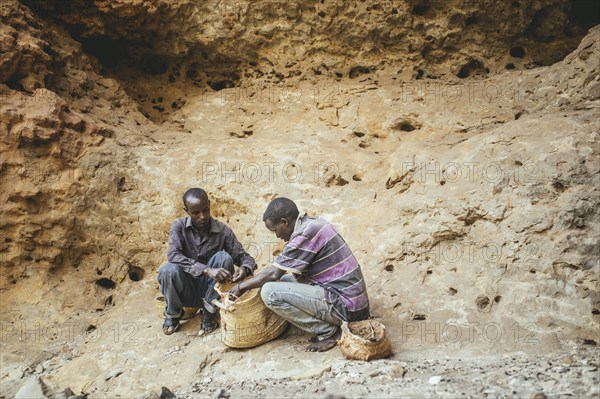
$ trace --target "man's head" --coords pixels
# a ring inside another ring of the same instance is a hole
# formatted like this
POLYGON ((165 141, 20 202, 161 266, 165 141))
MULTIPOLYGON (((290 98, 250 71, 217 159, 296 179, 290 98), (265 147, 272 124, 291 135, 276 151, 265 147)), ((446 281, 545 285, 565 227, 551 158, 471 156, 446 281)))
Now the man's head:
POLYGON ((294 202, 286 198, 281 197, 273 200, 269 203, 264 213, 263 218, 265 225, 270 231, 274 232, 277 237, 285 241, 289 241, 291 235, 294 229, 296 220, 299 214, 298 208, 294 202))
POLYGON ((201 230, 205 230, 209 228, 210 218, 210 202, 207 194, 202 188, 191 188, 184 193, 183 198, 184 208, 187 214, 191 217, 193 226, 197 229, 201 230))

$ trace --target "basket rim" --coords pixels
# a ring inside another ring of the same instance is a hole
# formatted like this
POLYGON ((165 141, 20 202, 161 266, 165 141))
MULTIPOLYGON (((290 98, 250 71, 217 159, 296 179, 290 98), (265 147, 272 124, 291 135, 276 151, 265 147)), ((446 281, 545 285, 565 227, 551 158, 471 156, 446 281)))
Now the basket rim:
POLYGON ((386 330, 385 325, 380 321, 376 320, 372 320, 366 319, 368 320, 359 320, 362 321, 372 321, 377 323, 381 326, 382 330, 382 335, 380 339, 373 341, 364 338, 360 336, 355 334, 350 330, 349 326, 349 322, 346 321, 342 322, 342 326, 341 326, 343 334, 345 334, 348 339, 352 339, 365 344, 376 344, 384 341, 386 337, 386 330))
MULTIPOLYGON (((214 287, 215 291, 223 298, 222 301, 225 305, 242 305, 250 301, 255 299, 259 294, 260 290, 260 287, 251 289, 244 293, 244 294, 249 293, 256 290, 256 294, 255 295, 245 299, 241 301, 233 301, 229 300, 228 295, 223 295, 225 294, 229 292, 230 291, 223 291, 221 290, 222 284, 221 283, 217 283, 214 287)), ((238 284, 240 283, 236 283, 234 286, 238 284)))

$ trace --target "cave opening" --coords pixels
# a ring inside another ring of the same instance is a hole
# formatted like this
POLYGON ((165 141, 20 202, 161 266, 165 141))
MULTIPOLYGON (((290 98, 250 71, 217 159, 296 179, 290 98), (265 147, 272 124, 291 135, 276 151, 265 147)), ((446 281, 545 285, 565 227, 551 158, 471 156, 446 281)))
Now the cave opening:
MULTIPOLYGON (((239 61, 213 55, 205 51, 193 51, 184 58, 176 60, 171 56, 159 53, 146 43, 141 41, 122 38, 115 38, 104 35, 84 37, 82 28, 73 25, 69 30, 72 38, 81 43, 83 52, 98 60, 101 74, 115 79, 120 83, 131 98, 139 104, 143 115, 150 120, 160 122, 168 119, 171 111, 177 110, 186 103, 185 96, 190 94, 191 86, 201 91, 219 91, 240 86, 239 61), (165 91, 167 85, 170 90, 165 91), (157 104, 158 97, 161 104, 157 104)), ((118 187, 121 191, 123 182, 119 181, 118 187)))
POLYGON ((480 22, 478 16, 474 15, 471 16, 469 16, 465 21, 465 26, 469 26, 474 25, 480 22))
POLYGON ((107 36, 98 36, 87 38, 75 36, 75 39, 81 43, 84 52, 93 56, 105 67, 110 68, 115 68, 124 60, 128 57, 127 44, 122 40, 113 39, 107 36))
POLYGON ((509 52, 510 56, 516 58, 523 58, 525 55, 525 51, 523 47, 521 46, 518 46, 511 48, 509 52))
POLYGON ((489 69, 480 61, 472 59, 460 68, 456 76, 462 79, 472 76, 483 75, 483 76, 489 73, 489 69))
POLYGON ((145 274, 145 270, 143 268, 136 266, 130 266, 128 270, 128 275, 130 280, 135 282, 140 281, 144 278, 145 274))
POLYGON ((106 278, 101 278, 95 281, 96 285, 100 286, 101 287, 109 289, 113 289, 116 285, 116 284, 113 280, 106 278))
POLYGON ((596 25, 600 24, 600 3, 596 0, 571 0, 571 10, 569 18, 572 23, 580 26, 586 30, 596 25))
POLYGON ((430 8, 429 7, 426 3, 421 3, 413 6, 411 10, 412 14, 419 16, 423 16, 426 15, 430 8))

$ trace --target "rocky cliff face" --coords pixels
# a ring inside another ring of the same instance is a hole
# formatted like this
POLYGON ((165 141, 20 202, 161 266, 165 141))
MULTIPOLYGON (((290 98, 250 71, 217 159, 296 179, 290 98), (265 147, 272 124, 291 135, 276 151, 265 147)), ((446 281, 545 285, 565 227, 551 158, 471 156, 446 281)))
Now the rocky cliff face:
POLYGON ((451 76, 462 78, 495 74, 507 69, 522 70, 556 63, 573 50, 591 24, 588 13, 594 12, 579 3, 565 0, 511 2, 501 3, 485 0, 469 1, 389 0, 346 3, 338 1, 209 1, 205 2, 127 1, 29 1, 22 1, 41 17, 64 26, 72 36, 82 43, 85 51, 96 58, 105 72, 119 81, 133 98, 141 104, 147 115, 160 120, 183 105, 188 97, 199 95, 209 87, 214 90, 237 86, 246 81, 282 84, 301 80, 354 78, 377 71, 400 75, 404 79, 434 79, 451 76), (170 88, 168 98, 161 94, 163 85, 170 88))
MULTIPOLYGON (((263 226, 260 218, 268 201, 278 194, 295 199, 305 209, 333 220, 364 266, 374 313, 389 326, 396 347, 468 348, 478 336, 477 351, 514 350, 542 351, 573 339, 597 345, 600 318, 599 263, 600 216, 598 122, 600 39, 591 12, 578 2, 405 1, 235 2, 102 1, 44 2, 8 0, 1 5, 0 57, 2 224, 0 287, 2 291, 2 332, 18 332, 24 322, 77 322, 96 327, 124 316, 159 324, 148 305, 155 291, 153 274, 165 259, 167 230, 173 218, 181 215, 180 196, 189 186, 203 186, 211 192, 214 216, 230 224, 262 266, 271 262, 278 243, 263 226)), ((93 379, 97 364, 88 369, 91 382, 68 380, 102 350, 56 339, 32 345, 34 367, 21 367, 17 335, 8 334, 4 362, 10 366, 1 381, 11 385, 43 363, 42 372, 58 385, 69 385, 77 391, 116 393, 93 379), (45 356, 49 344, 54 354, 70 353, 69 363, 45 356)), ((158 329, 144 339, 160 340, 158 329)), ((140 370, 135 379, 153 378, 140 370)))

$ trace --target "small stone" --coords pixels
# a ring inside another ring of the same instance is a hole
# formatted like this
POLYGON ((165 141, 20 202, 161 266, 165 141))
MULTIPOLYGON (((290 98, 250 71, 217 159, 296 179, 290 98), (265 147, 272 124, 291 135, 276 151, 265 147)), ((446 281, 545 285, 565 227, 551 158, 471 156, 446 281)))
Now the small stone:
POLYGON ((432 385, 436 385, 440 383, 442 381, 442 377, 440 376, 433 376, 429 378, 428 383, 432 385))
POLYGON ((43 372, 44 371, 44 367, 40 364, 39 363, 35 369, 35 372, 38 373, 38 374, 43 372))
POLYGON ((317 378, 321 376, 326 372, 330 372, 331 370, 331 365, 326 365, 326 366, 314 368, 315 369, 310 369, 301 374, 290 377, 294 380, 299 380, 313 378, 317 378))
POLYGON ((161 387, 160 399, 175 399, 177 398, 176 395, 167 388, 165 387, 161 387))
POLYGON ((379 370, 375 370, 370 373, 369 374, 370 377, 375 377, 381 374, 381 371, 379 370))
POLYGON ((220 388, 215 392, 214 397, 214 399, 225 399, 229 398, 229 396, 225 391, 224 389, 220 388))
POLYGON ((388 373, 390 376, 395 378, 402 377, 406 374, 406 370, 404 367, 397 365, 390 369, 390 370, 388 373))
POLYGON ((564 364, 568 365, 572 365, 574 362, 573 358, 569 356, 565 357, 560 361, 564 364))
POLYGON ((536 392, 532 397, 532 399, 547 399, 547 396, 542 392, 536 392))

